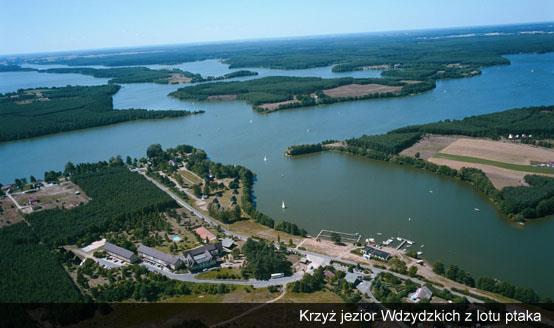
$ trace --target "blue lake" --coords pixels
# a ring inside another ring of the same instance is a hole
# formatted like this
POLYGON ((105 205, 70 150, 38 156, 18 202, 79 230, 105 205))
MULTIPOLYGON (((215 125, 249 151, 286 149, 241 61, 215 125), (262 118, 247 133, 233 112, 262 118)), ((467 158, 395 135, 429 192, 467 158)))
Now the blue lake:
MULTIPOLYGON (((467 185, 419 171, 335 153, 316 154, 293 159, 284 158, 283 151, 291 144, 318 142, 327 139, 341 139, 383 132, 407 125, 488 113, 518 107, 554 104, 554 54, 508 55, 513 64, 483 69, 482 75, 473 78, 439 81, 435 90, 418 96, 349 102, 263 114, 256 113, 244 102, 217 102, 209 103, 180 101, 165 96, 180 86, 149 84, 126 84, 114 97, 115 108, 132 108, 206 110, 205 114, 170 120, 132 122, 0 144, 0 182, 9 182, 18 177, 33 175, 40 176, 47 169, 61 170, 67 161, 77 162, 102 160, 114 155, 143 156, 148 145, 159 142, 165 147, 186 143, 206 150, 213 160, 245 165, 257 173, 255 192, 258 208, 276 219, 285 218, 315 233, 324 228, 350 232, 360 232, 366 237, 377 237, 377 231, 386 236, 404 236, 426 246, 422 249, 426 258, 460 266, 477 276, 489 275, 534 288, 543 294, 554 296, 554 286, 551 282, 554 224, 554 218, 534 222, 523 227, 506 221, 489 203, 467 185), (280 206, 284 200, 288 207, 284 212, 280 206)), ((103 84, 105 80, 73 74, 49 74, 29 72, 0 73, 0 93, 21 88, 73 84, 103 84)), ((226 65, 214 60, 172 66, 207 75, 221 75, 230 71, 226 65)), ((285 75, 333 77, 346 75, 333 73, 327 68, 292 71, 258 69, 260 76, 285 75)), ((377 76, 379 71, 353 72, 357 76, 377 76)))

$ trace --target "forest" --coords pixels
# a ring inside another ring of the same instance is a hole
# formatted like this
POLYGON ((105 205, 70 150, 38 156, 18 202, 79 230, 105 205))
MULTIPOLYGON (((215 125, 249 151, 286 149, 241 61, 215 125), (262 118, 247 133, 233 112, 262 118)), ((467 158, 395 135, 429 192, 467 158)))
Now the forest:
POLYGON ((109 83, 115 83, 119 84, 128 83, 154 83, 167 84, 171 82, 171 77, 176 74, 178 74, 190 80, 190 82, 200 82, 204 80, 201 75, 178 69, 161 69, 157 70, 144 67, 125 67, 101 69, 85 67, 80 67, 76 68, 54 68, 36 71, 46 73, 75 73, 92 76, 98 78, 110 78, 109 83))
POLYGON ((88 196, 92 198, 90 202, 70 210, 54 209, 31 213, 27 218, 41 241, 51 246, 57 246, 76 243, 80 245, 88 243, 98 239, 102 234, 108 231, 117 231, 136 222, 137 218, 149 213, 154 213, 177 207, 176 203, 163 192, 138 174, 132 173, 119 161, 77 165, 74 170, 74 174, 69 173, 72 180, 81 187, 88 196))
POLYGON ((311 153, 320 152, 324 149, 322 144, 304 144, 302 145, 295 145, 289 146, 286 152, 287 155, 292 156, 296 156, 298 155, 311 153))
POLYGON ((179 69, 152 69, 145 67, 126 67, 110 68, 70 67, 68 68, 55 68, 40 70, 36 71, 43 73, 75 73, 92 76, 98 78, 110 78, 109 83, 117 84, 134 83, 156 83, 163 84, 178 83, 171 80, 175 76, 182 78, 182 81, 186 83, 194 83, 223 80, 239 77, 254 76, 259 73, 247 70, 242 70, 236 71, 219 76, 210 76, 204 77, 200 74, 193 73, 179 69))
POLYGON ((24 223, 20 223, 0 229, 0 302, 35 302, 39 303, 58 302, 78 302, 84 299, 61 265, 56 253, 48 249, 46 245, 39 242, 32 229, 24 223))
POLYGON ((186 116, 194 113, 180 110, 152 110, 136 109, 114 110, 112 96, 120 89, 120 85, 103 85, 101 86, 74 86, 20 90, 12 93, 0 94, 0 142, 27 138, 62 132, 135 120, 172 118, 186 116))
POLYGON ((543 217, 554 213, 554 178, 534 175, 527 175, 524 179, 529 186, 507 187, 502 190, 503 208, 505 212, 515 215, 519 214, 525 218, 532 218, 543 217))
POLYGON ((389 154, 397 154, 401 151, 411 146, 420 140, 422 135, 421 133, 416 132, 414 133, 390 133, 382 135, 365 135, 361 137, 347 140, 346 142, 349 147, 359 147, 389 154))
POLYGON ((462 135, 474 137, 483 137, 497 139, 501 137, 506 137, 510 134, 523 134, 532 135, 534 139, 541 139, 554 138, 554 106, 537 106, 539 107, 518 108, 495 113, 467 117, 460 120, 446 120, 438 122, 426 124, 404 127, 393 131, 390 133, 424 133, 448 135, 462 135))
POLYGON ((253 277, 262 280, 269 280, 272 273, 282 273, 286 276, 290 276, 292 273, 292 265, 283 254, 277 251, 274 246, 262 240, 258 241, 249 238, 242 247, 242 250, 246 258, 246 264, 242 270, 242 275, 245 277, 253 277))
POLYGON ((529 288, 515 286, 507 282, 486 276, 475 279, 471 274, 455 265, 450 265, 447 267, 441 262, 435 262, 433 265, 433 272, 468 286, 495 293, 520 301, 527 304, 546 303, 552 303, 552 300, 548 297, 542 297, 536 293, 533 289, 529 288))
POLYGON ((423 63, 438 64, 460 63, 466 65, 485 66, 510 63, 501 55, 536 52, 541 53, 554 51, 554 35, 547 33, 521 33, 532 31, 551 31, 552 27, 547 23, 534 24, 445 29, 441 30, 412 31, 403 33, 397 32, 326 36, 280 40, 249 41, 223 44, 187 45, 168 47, 143 47, 134 49, 134 53, 122 54, 115 50, 99 50, 86 52, 87 56, 48 58, 32 58, 33 63, 43 63, 66 64, 72 66, 95 65, 120 66, 160 64, 174 64, 209 59, 223 59, 233 68, 256 67, 264 67, 280 69, 300 69, 336 65, 335 70, 355 70, 376 65, 414 65, 423 63), (462 34, 466 37, 451 37, 462 34))
POLYGON ((28 71, 32 71, 35 69, 30 68, 26 68, 19 66, 21 65, 5 64, 0 64, 0 72, 9 72, 28 71))

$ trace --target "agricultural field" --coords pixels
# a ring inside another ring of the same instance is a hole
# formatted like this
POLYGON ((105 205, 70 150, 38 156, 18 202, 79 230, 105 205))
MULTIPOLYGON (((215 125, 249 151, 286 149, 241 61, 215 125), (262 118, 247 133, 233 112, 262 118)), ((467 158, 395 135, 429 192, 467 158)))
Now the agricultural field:
POLYGON ((419 158, 427 160, 446 147, 460 138, 462 136, 437 135, 433 134, 429 134, 422 137, 417 143, 412 146, 401 151, 399 155, 414 157, 419 153, 419 158))
POLYGON ((454 135, 425 135, 419 142, 404 150, 399 154, 412 157, 416 156, 438 165, 445 165, 453 169, 459 170, 465 166, 482 170, 498 190, 508 186, 522 186, 526 185, 524 177, 529 174, 536 174, 554 176, 554 168, 536 166, 537 163, 546 163, 554 160, 554 150, 506 140, 494 140, 479 138, 472 138, 454 135))
POLYGON ((392 86, 377 84, 355 84, 355 83, 324 90, 323 89, 323 93, 328 96, 334 98, 353 98, 362 97, 384 93, 388 93, 397 94, 401 91, 402 87, 400 86, 392 86))
POLYGON ((431 158, 427 158, 430 162, 441 165, 445 165, 458 170, 464 167, 476 168, 483 171, 498 190, 508 186, 519 186, 526 185, 524 178, 526 174, 538 174, 550 176, 554 176, 554 168, 533 166, 537 163, 542 163, 554 161, 554 150, 511 142, 482 139, 463 138, 459 138, 434 154, 431 158))
POLYGON ((513 164, 530 165, 536 162, 541 162, 554 161, 554 150, 526 145, 518 143, 481 139, 460 138, 443 149, 442 148, 441 153, 478 158, 482 158, 494 161, 513 164))

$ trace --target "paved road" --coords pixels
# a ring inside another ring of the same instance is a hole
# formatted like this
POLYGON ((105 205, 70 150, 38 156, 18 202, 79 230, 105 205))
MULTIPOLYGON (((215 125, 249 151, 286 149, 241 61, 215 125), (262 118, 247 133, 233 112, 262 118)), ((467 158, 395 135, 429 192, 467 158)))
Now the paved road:
MULTIPOLYGON (((203 220, 214 226, 220 226, 226 234, 245 241, 248 237, 230 231, 221 225, 221 223, 213 218, 198 211, 194 207, 187 203, 167 187, 156 180, 146 175, 143 170, 134 170, 141 174, 163 191, 164 191, 180 205, 187 209, 203 220)), ((266 281, 258 281, 255 286, 252 281, 224 281, 225 283, 238 284, 252 284, 255 288, 259 288, 277 285, 281 285, 295 280, 287 281, 295 276, 266 281)), ((304 255, 310 255, 322 257, 330 261, 341 262, 350 265, 358 265, 359 263, 352 261, 343 259, 339 257, 332 257, 327 255, 298 249, 299 248, 288 248, 288 251, 298 253, 304 255)), ((203 280, 195 278, 193 274, 177 274, 165 272, 160 272, 170 278, 185 281, 196 282, 221 283, 221 280, 203 280)), ((376 274, 383 272, 388 272, 402 279, 410 279, 415 282, 422 285, 428 283, 419 279, 394 272, 367 265, 361 265, 362 268, 370 270, 376 274)), ((483 301, 457 292, 451 291, 454 295, 465 297, 472 303, 484 303, 483 301)), ((435 287, 439 289, 443 288, 435 287)), ((301 278, 300 276, 297 280, 301 278)))
POLYGON ((8 197, 14 204, 17 208, 18 209, 21 211, 23 208, 13 197, 10 193, 6 193, 6 194, 8 197))
POLYGON ((241 285, 252 286, 255 288, 266 288, 272 286, 279 286, 300 280, 304 274, 298 272, 291 276, 287 277, 265 280, 247 279, 249 280, 232 280, 210 279, 201 279, 197 277, 197 274, 187 273, 174 273, 168 270, 155 267, 145 263, 140 264, 148 269, 148 270, 159 273, 171 279, 188 282, 197 283, 219 284, 221 283, 233 285, 241 285))

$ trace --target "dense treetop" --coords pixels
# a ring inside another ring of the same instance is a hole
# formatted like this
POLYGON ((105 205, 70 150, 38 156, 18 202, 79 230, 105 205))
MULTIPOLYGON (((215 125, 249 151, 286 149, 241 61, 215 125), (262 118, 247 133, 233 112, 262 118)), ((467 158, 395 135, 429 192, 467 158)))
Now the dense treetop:
POLYGON ((51 251, 43 244, 39 243, 31 228, 24 223, 20 223, 0 229, 0 302, 35 302, 39 303, 58 302, 77 302, 82 300, 82 296, 60 264, 55 253, 51 251))
POLYGON ((506 137, 510 134, 531 134, 535 138, 554 138, 554 106, 540 106, 538 107, 520 108, 494 113, 476 116, 472 116, 459 120, 447 120, 439 122, 406 127, 391 131, 395 133, 413 132, 452 135, 463 135, 475 137, 486 137, 493 138, 506 137))
POLYGON ((112 84, 99 86, 74 86, 20 90, 10 93, 0 94, 0 142, 49 134, 140 119, 155 119, 184 116, 192 113, 185 111, 154 111, 139 109, 113 110, 112 96, 119 90, 120 86, 112 84))

